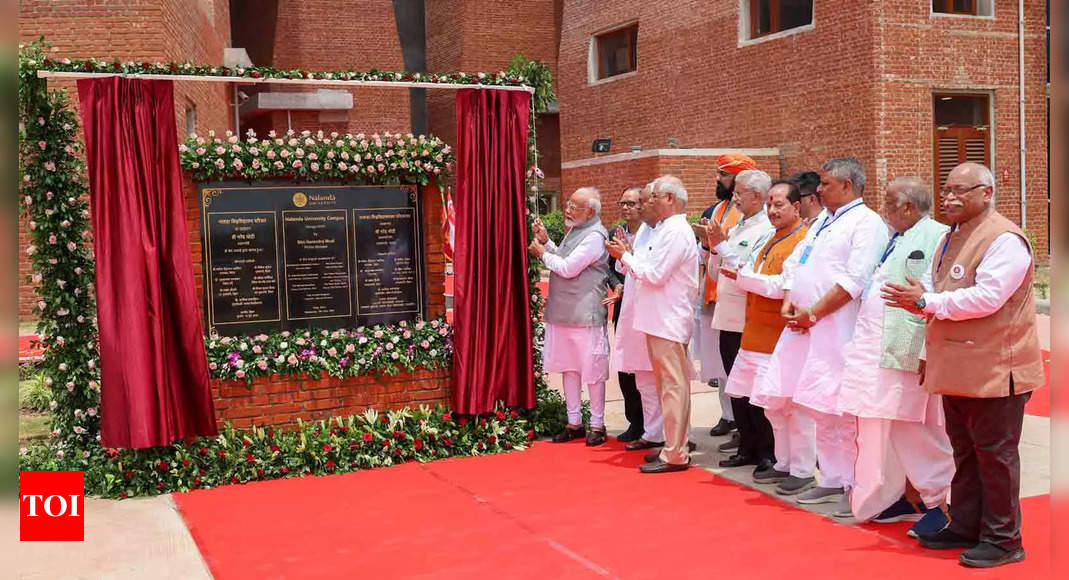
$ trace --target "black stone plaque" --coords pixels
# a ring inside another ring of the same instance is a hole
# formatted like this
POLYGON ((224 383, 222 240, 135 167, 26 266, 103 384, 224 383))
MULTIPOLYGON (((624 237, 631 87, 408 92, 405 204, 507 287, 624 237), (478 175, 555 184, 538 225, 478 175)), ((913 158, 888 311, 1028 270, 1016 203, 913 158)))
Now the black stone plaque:
POLYGON ((329 329, 371 325, 424 318, 426 309, 424 246, 417 186, 284 185, 272 183, 214 183, 201 185, 206 325, 222 335, 252 334, 274 330, 329 329))

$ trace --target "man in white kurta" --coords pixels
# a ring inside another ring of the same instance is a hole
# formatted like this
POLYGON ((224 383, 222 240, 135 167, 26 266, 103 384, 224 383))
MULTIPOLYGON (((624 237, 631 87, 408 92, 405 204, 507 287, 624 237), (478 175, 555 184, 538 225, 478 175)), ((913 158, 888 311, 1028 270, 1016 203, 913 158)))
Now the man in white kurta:
POLYGON ((643 473, 665 473, 686 470, 690 464, 688 437, 690 417, 690 380, 694 371, 686 351, 693 329, 693 319, 698 287, 698 251, 685 212, 687 192, 682 182, 674 176, 663 176, 654 181, 652 194, 643 193, 643 206, 658 223, 648 243, 648 255, 639 260, 620 239, 608 243, 609 253, 620 260, 636 280, 634 328, 647 336, 647 344, 660 398, 664 424, 665 445, 656 460, 639 467, 643 473))
MULTIPOLYGON (((729 376, 724 390, 731 398, 733 413, 740 438, 737 452, 718 463, 722 467, 735 467, 745 465, 758 465, 762 468, 772 468, 771 445, 763 445, 760 427, 750 420, 749 388, 744 392, 737 390, 741 384, 750 385, 751 381, 732 381, 731 376, 735 371, 734 365, 740 349, 745 318, 746 294, 730 277, 721 277, 718 282, 717 305, 711 323, 720 333, 719 347, 722 363, 729 376)), ((735 177, 735 200, 743 218, 729 231, 725 240, 721 229, 714 226, 707 229, 707 242, 711 247, 707 268, 718 272, 722 265, 730 270, 736 270, 747 262, 761 239, 775 231, 764 209, 771 183, 771 177, 761 170, 744 170, 735 177)), ((753 372, 754 368, 752 357, 744 360, 740 372, 753 372)))
POLYGON ((920 178, 904 176, 889 183, 883 202, 883 214, 895 233, 883 255, 870 285, 863 295, 853 339, 847 346, 839 402, 840 410, 858 417, 858 454, 851 500, 852 512, 862 522, 879 515, 877 521, 918 521, 909 534, 938 531, 948 523, 944 511, 954 471, 954 462, 950 442, 945 430, 940 395, 929 394, 922 384, 924 363, 921 358, 925 331, 925 319, 885 303, 879 290, 887 282, 904 283, 906 278, 921 279, 928 268, 947 227, 930 218, 931 192, 920 178), (926 508, 918 509, 903 497, 907 477, 919 493, 926 508))
POLYGON ((607 309, 603 302, 607 293, 608 275, 607 254, 604 245, 609 235, 600 220, 600 195, 595 188, 581 188, 573 193, 566 205, 565 220, 570 229, 559 246, 550 241, 543 225, 536 221, 535 238, 530 248, 550 272, 549 294, 544 314, 545 340, 543 355, 544 373, 561 373, 568 415, 568 426, 553 438, 554 442, 566 442, 586 435, 586 445, 593 446, 604 443, 606 436, 604 421, 605 387, 609 369, 609 350, 607 332, 607 309), (587 384, 591 405, 590 432, 586 433, 583 427, 581 412, 581 388, 587 384))
POLYGON ((844 361, 843 348, 852 337, 862 291, 867 287, 889 237, 886 226, 878 214, 867 207, 861 197, 866 179, 863 167, 856 158, 840 158, 827 161, 822 168, 819 192, 827 210, 826 216, 812 225, 805 239, 787 261, 798 260, 788 269, 792 276, 786 280, 788 289, 787 332, 805 332, 809 334, 808 348, 803 352, 793 402, 813 415, 817 425, 817 456, 821 472, 821 484, 799 495, 798 502, 805 504, 839 502, 832 515, 850 518, 848 490, 852 486, 856 449, 856 418, 838 408, 838 396, 844 361))
MULTIPOLYGON (((635 329, 635 298, 637 281, 619 259, 616 263, 617 270, 625 276, 623 296, 620 305, 621 312, 616 327, 615 340, 613 346, 612 367, 618 372, 632 373, 635 377, 635 384, 640 394, 642 407, 644 432, 640 438, 627 444, 628 451, 664 446, 663 420, 658 393, 644 333, 635 329)), ((653 228, 642 222, 631 241, 632 252, 636 260, 643 260, 648 254, 653 228)))

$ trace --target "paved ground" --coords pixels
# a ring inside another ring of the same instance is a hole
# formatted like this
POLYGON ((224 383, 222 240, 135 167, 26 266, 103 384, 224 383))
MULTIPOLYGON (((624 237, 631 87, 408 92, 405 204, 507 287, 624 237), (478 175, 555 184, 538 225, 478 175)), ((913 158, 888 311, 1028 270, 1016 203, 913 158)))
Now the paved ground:
MULTIPOLYGON (((17 545, 18 577, 27 579, 92 578, 121 578, 198 579, 211 577, 169 495, 152 498, 118 501, 86 499, 86 541, 82 543, 26 542, 17 545)), ((692 439, 700 445, 694 456, 694 464, 698 467, 773 495, 771 486, 754 486, 749 476, 752 468, 721 469, 715 465, 723 456, 714 449, 727 438, 713 438, 708 435, 709 428, 719 420, 719 405, 716 391, 696 381, 692 386, 692 439)), ((1021 446, 1022 460, 1022 496, 1030 496, 1050 493, 1050 419, 1045 417, 1026 416, 1021 446)), ((614 379, 608 386, 606 422, 611 431, 618 433, 626 424, 618 385, 614 379)), ((1043 347, 1050 349, 1050 318, 1041 314, 1038 319, 1043 347)), ((808 508, 821 513, 830 513, 831 506, 827 504, 808 508)), ((11 561, 6 553, 0 552, 5 561, 11 561)))

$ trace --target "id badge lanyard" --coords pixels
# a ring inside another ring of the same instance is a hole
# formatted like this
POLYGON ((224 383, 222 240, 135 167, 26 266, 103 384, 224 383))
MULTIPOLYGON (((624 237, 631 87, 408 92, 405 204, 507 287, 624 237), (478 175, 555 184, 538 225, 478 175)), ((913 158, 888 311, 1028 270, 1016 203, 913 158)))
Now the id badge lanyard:
POLYGON ((817 231, 811 243, 804 249, 800 259, 800 264, 805 264, 807 261, 817 240, 823 231, 832 225, 836 221, 850 211, 864 204, 863 199, 858 199, 856 202, 842 210, 839 214, 834 216, 826 216, 821 226, 817 231))

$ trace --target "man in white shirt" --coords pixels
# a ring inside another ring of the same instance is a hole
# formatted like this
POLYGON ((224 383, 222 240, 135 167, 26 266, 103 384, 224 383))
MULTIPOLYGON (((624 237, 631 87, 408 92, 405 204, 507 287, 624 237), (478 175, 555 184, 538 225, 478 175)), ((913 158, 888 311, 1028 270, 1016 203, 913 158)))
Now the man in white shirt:
POLYGON ((858 312, 860 295, 868 285, 889 238, 886 224, 877 213, 865 206, 861 197, 866 181, 863 167, 857 158, 837 158, 823 164, 819 192, 827 213, 812 225, 806 237, 789 259, 783 270, 791 275, 786 281, 785 314, 788 331, 808 333, 809 341, 798 376, 793 402, 814 416, 817 426, 817 457, 821 473, 821 484, 798 496, 798 503, 809 504, 838 502, 833 516, 850 517, 849 489, 852 485, 856 453, 856 418, 838 408, 838 396, 844 363, 843 349, 852 336, 858 312))
POLYGON ((535 238, 529 248, 551 273, 547 303, 544 313, 545 337, 543 356, 544 373, 561 372, 568 415, 568 426, 553 438, 553 442, 565 442, 585 436, 587 446, 601 445, 606 439, 604 420, 605 398, 605 382, 608 377, 609 350, 607 332, 607 309, 604 303, 608 283, 608 256, 603 245, 609 236, 600 219, 600 194, 596 188, 588 187, 575 190, 565 207, 565 225, 570 229, 558 247, 549 237, 544 226, 538 220, 534 227, 535 238), (591 404, 590 433, 584 431, 581 413, 581 391, 583 383, 587 385, 591 404))
POLYGON ((658 223, 649 241, 647 255, 641 260, 627 249, 627 240, 616 238, 606 245, 611 255, 618 258, 636 280, 634 329, 647 334, 647 345, 660 397, 664 425, 665 445, 655 461, 640 466, 642 473, 663 473, 686 470, 690 463, 688 440, 690 413, 690 381, 693 371, 687 352, 687 346, 692 334, 698 288, 698 251, 685 212, 687 192, 681 180, 667 174, 655 180, 651 194, 643 200, 658 223))
POLYGON ((951 171, 942 192, 944 214, 954 227, 941 241, 923 283, 908 277, 905 284, 887 283, 883 289, 884 298, 893 305, 928 316, 924 385, 930 393, 942 395, 947 434, 953 449, 955 472, 951 483, 950 524, 938 532, 916 534, 922 545, 934 549, 965 549, 958 560, 969 567, 993 567, 1024 560, 1021 531, 1019 446, 1025 406, 1033 390, 1046 383, 1036 326, 1032 251, 1021 228, 993 209, 995 178, 987 166, 965 162, 951 171))
MULTIPOLYGON (((706 228, 706 242, 711 249, 707 266, 709 270, 718 271, 722 266, 730 270, 736 270, 748 261, 758 242, 775 231, 764 208, 772 180, 768 174, 759 170, 745 170, 736 175, 734 199, 742 215, 740 222, 725 236, 724 231, 715 225, 706 228)), ((757 417, 749 401, 749 394, 733 393, 725 386, 726 393, 731 396, 733 414, 740 437, 738 452, 718 463, 722 467, 736 467, 746 465, 758 465, 762 469, 771 468, 774 462, 770 426, 766 430, 749 419, 757 417), (769 437, 762 436, 767 431, 769 437)), ((712 327, 720 331, 719 348, 724 369, 730 375, 740 348, 745 320, 746 292, 739 287, 736 281, 728 277, 721 277, 718 282, 717 305, 712 318, 712 327)))
MULTIPOLYGON (((642 429, 635 438, 627 442, 626 450, 639 450, 656 448, 664 446, 663 424, 658 393, 646 342, 646 335, 634 328, 636 279, 619 260, 613 259, 617 271, 625 276, 622 297, 618 303, 619 315, 615 325, 616 330, 611 365, 620 375, 621 390, 624 391, 624 374, 630 374, 630 380, 639 399, 640 424, 642 429)), ((652 183, 642 189, 626 190, 622 199, 633 200, 637 205, 634 214, 640 217, 639 225, 629 233, 617 229, 616 234, 623 234, 637 260, 641 260, 648 253, 653 227, 658 222, 651 214, 651 203, 642 204, 642 199, 648 199, 652 190, 652 183)), ((628 395, 625 391, 625 409, 628 395)))

